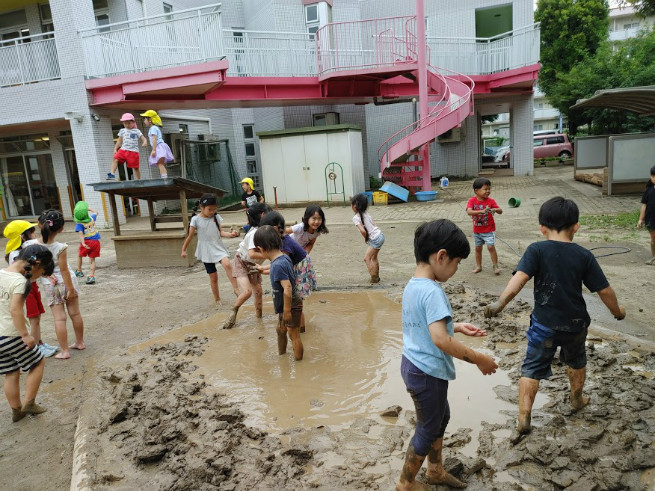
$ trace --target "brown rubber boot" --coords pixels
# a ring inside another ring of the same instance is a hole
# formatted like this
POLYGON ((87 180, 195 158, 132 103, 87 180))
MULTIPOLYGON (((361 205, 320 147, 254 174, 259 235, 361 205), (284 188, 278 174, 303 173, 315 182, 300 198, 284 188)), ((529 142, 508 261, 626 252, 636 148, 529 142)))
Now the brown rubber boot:
POLYGON ((428 456, 428 464, 426 474, 429 484, 434 485, 443 485, 455 488, 465 488, 466 484, 458 479, 443 468, 442 461, 443 438, 438 438, 433 444, 428 456))
POLYGON ((16 422, 24 418, 27 415, 19 408, 12 408, 12 422, 16 422))
POLYGON ((34 415, 41 414, 47 411, 47 409, 39 405, 34 401, 36 400, 32 400, 26 402, 22 409, 22 412, 26 414, 30 414, 34 415))
POLYGON ((396 491, 421 490, 426 490, 430 488, 423 483, 415 480, 425 458, 425 456, 416 455, 413 445, 410 443, 406 453, 405 462, 402 471, 400 479, 396 486, 396 491))

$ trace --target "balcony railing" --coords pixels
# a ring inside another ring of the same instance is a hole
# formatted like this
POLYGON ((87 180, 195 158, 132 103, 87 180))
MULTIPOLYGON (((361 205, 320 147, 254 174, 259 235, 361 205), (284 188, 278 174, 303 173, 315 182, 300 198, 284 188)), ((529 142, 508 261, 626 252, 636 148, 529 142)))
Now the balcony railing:
POLYGON ((117 23, 80 31, 80 35, 84 52, 87 73, 87 77, 103 77, 205 62, 223 58, 222 31, 219 4, 213 4, 197 9, 188 9, 140 19, 117 23))
POLYGON ((610 41, 623 41, 632 38, 636 37, 643 28, 644 27, 631 27, 633 28, 624 29, 620 30, 610 31, 609 36, 610 41))
POLYGON ((223 34, 223 44, 226 56, 229 62, 228 75, 245 77, 280 76, 288 77, 295 76, 316 76, 316 44, 313 36, 306 33, 275 32, 234 30, 224 29, 223 34))
POLYGON ((333 23, 322 27, 317 34, 318 64, 318 75, 324 75, 345 70, 362 69, 393 66, 400 62, 416 58, 416 39, 414 34, 416 21, 416 17, 392 17, 386 18, 349 22, 333 23))
POLYGON ((538 63, 540 54, 540 30, 538 23, 488 38, 473 38, 427 37, 430 50, 430 62, 434 65, 470 75, 481 75, 499 72, 530 65, 538 63))
POLYGON ((57 51, 53 32, 47 33, 37 34, 0 42, 0 87, 19 85, 56 79, 60 79, 60 69, 57 51))

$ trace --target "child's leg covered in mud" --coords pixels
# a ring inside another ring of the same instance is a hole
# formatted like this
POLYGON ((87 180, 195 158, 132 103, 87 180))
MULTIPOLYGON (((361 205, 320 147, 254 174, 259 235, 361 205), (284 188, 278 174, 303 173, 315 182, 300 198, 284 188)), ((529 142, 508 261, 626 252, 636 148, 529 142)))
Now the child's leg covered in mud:
POLYGON ((233 276, 233 272, 231 264, 229 258, 225 257, 220 262, 226 273, 228 278, 233 286, 233 291, 235 296, 239 297, 239 290, 236 278, 233 276))
POLYGON ((298 299, 293 302, 291 314, 292 314, 292 324, 286 327, 288 333, 292 343, 294 354, 294 358, 298 361, 303 359, 304 349, 300 335, 300 326, 302 315, 302 300, 298 299))

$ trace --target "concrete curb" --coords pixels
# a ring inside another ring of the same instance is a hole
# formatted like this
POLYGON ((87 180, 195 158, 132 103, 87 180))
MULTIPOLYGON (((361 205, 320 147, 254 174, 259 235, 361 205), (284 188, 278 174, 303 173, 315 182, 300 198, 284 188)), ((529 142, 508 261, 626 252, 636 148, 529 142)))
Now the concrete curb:
POLYGON ((93 384, 97 375, 97 370, 95 370, 96 363, 90 360, 88 360, 83 376, 83 386, 81 389, 83 401, 79 409, 78 419, 74 436, 70 491, 92 491, 92 481, 90 457, 88 438, 89 430, 91 426, 91 420, 90 416, 93 410, 90 403, 90 399, 85 398, 84 392, 86 391, 85 382, 89 381, 93 384))

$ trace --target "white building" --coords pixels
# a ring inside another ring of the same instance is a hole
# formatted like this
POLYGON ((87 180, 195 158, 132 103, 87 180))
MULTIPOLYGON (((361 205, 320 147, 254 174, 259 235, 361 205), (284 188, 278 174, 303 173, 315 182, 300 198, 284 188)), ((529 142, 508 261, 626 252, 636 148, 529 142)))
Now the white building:
MULTIPOLYGON (((414 2, 383 0, 225 0, 222 5, 206 6, 207 0, 8 0, 0 2, 0 105, 4 110, 0 130, 0 173, 3 188, 2 211, 3 219, 38 216, 46 208, 60 208, 68 219, 75 201, 83 198, 100 211, 99 224, 109 223, 107 198, 95 192, 89 184, 104 180, 112 159, 114 139, 122 112, 140 113, 146 107, 159 111, 164 121, 163 131, 176 150, 181 136, 194 141, 223 140, 220 149, 212 150, 199 143, 186 147, 186 159, 217 159, 211 152, 224 152, 228 144, 234 168, 208 169, 209 174, 234 174, 230 178, 249 176, 262 185, 257 132, 341 122, 354 124, 362 128, 366 173, 375 177, 380 171, 378 148, 394 133, 414 121, 414 105, 409 97, 368 98, 357 103, 334 103, 337 99, 274 102, 268 95, 248 95, 236 100, 220 95, 235 85, 244 94, 261 79, 273 85, 283 78, 318 87, 314 34, 325 24, 414 15, 414 2), (184 90, 184 81, 154 96, 138 88, 152 71, 185 66, 192 72, 194 64, 225 58, 229 61, 225 85, 216 84, 217 99, 195 100, 200 82, 184 90), (111 97, 118 86, 123 90, 120 101, 111 97), (107 87, 95 92, 90 87, 107 82, 107 87), (98 99, 100 92, 109 99, 98 99)), ((431 175, 477 175, 481 161, 481 115, 508 112, 515 174, 532 173, 533 87, 538 59, 539 31, 534 24, 531 0, 433 0, 426 3, 426 31, 431 65, 470 75, 475 81, 474 112, 453 135, 431 145, 431 175)), ((153 173, 143 152, 140 167, 144 178, 159 177, 156 168, 153 173)), ((171 175, 182 172, 179 162, 171 166, 171 175)), ((407 32, 404 41, 409 46, 415 33, 407 32)), ((128 202, 124 215, 133 212, 128 202)), ((224 154, 220 165, 228 165, 224 154)))

